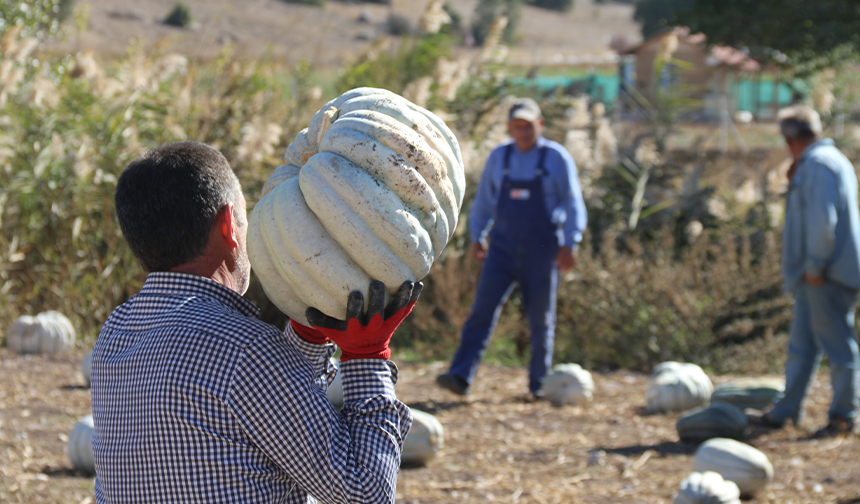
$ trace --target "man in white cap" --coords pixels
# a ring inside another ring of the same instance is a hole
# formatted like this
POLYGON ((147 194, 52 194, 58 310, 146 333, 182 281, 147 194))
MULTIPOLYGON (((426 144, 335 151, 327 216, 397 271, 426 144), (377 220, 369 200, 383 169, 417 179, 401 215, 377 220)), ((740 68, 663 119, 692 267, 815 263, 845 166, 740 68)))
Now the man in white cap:
POLYGON ((467 394, 499 315, 516 282, 520 287, 529 323, 531 342, 531 356, 528 399, 538 399, 546 372, 551 365, 555 325, 558 272, 575 268, 577 244, 581 241, 587 218, 574 162, 569 154, 560 144, 543 138, 544 120, 537 102, 528 98, 516 99, 509 111, 508 129, 512 139, 501 144, 489 155, 469 218, 473 256, 484 264, 471 314, 462 331, 460 345, 449 371, 436 377, 438 385, 460 395, 467 394))

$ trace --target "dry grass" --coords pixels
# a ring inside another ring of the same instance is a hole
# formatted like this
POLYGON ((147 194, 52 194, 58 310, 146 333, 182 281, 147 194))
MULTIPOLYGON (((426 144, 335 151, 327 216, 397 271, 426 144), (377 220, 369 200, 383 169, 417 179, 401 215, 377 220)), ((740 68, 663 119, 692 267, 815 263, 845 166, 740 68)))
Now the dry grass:
MULTIPOLYGON (((644 414, 645 375, 623 371, 595 375, 595 400, 586 405, 554 408, 546 403, 527 404, 521 401, 527 383, 524 370, 492 366, 482 366, 471 396, 464 399, 434 387, 433 378, 445 368, 440 364, 402 364, 397 393, 410 406, 434 413, 445 428, 445 447, 427 467, 402 469, 398 480, 397 502, 434 504, 468 502, 549 503, 669 503, 678 485, 692 470, 693 445, 679 444, 674 426, 678 415, 648 415, 644 414)), ((92 501, 93 479, 74 474, 65 452, 65 439, 79 416, 90 413, 90 398, 79 370, 83 352, 61 357, 17 356, 4 349, 0 351, 3 379, 0 391, 0 502, 77 504, 92 501)), ((850 438, 837 448, 808 439, 808 431, 790 428, 781 432, 751 432, 749 442, 767 454, 774 466, 775 480, 749 504, 851 503, 860 497, 860 470, 855 461, 860 438, 850 438)), ((811 430, 825 422, 829 395, 829 379, 822 373, 812 387, 806 427, 811 430)), ((730 380, 732 376, 712 376, 716 384, 730 380)))

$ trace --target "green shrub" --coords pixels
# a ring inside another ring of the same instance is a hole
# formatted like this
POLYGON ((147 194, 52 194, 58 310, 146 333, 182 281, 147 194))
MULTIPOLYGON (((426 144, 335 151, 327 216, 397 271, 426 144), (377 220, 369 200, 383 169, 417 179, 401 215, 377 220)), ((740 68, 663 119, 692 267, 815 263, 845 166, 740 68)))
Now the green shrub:
POLYGON ((451 21, 448 26, 451 33, 459 35, 462 34, 464 27, 463 15, 449 2, 445 2, 443 5, 443 9, 451 19, 451 21))
POLYGON ((402 15, 394 13, 390 13, 387 18, 386 25, 388 34, 395 36, 402 36, 411 34, 413 30, 409 19, 402 15))
POLYGON ((345 69, 337 85, 337 91, 341 93, 357 87, 382 87, 400 94, 407 84, 421 77, 432 75, 440 58, 447 57, 450 53, 453 42, 450 35, 441 33, 413 37, 406 37, 394 51, 382 51, 373 57, 360 60, 345 69))
POLYGON ((75 0, 58 0, 58 7, 56 13, 57 20, 64 21, 70 17, 71 17, 75 4, 75 0))
POLYGON ((568 12, 573 8, 574 4, 574 0, 533 0, 529 3, 536 7, 563 12, 568 12))
POLYGON ((192 20, 190 10, 184 3, 177 3, 172 10, 164 20, 164 24, 177 27, 184 28, 188 27, 192 20))
POLYGON ((507 43, 513 43, 515 39, 515 34, 520 21, 522 0, 480 0, 475 11, 472 24, 472 33, 477 44, 482 46, 488 34, 490 26, 496 18, 503 15, 509 19, 502 36, 502 40, 507 43))
POLYGON ((0 0, 0 33, 3 33, 12 26, 20 26, 22 35, 27 36, 43 37, 47 35, 57 35, 60 31, 60 24, 58 16, 62 11, 62 5, 67 2, 63 0, 41 0, 37 2, 30 1, 26 2, 20 1, 0 0))

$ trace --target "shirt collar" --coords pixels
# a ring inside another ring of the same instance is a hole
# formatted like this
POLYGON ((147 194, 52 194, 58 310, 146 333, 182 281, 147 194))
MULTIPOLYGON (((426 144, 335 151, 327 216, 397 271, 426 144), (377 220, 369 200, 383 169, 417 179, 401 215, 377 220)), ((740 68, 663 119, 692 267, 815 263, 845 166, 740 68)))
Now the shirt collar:
POLYGON ((812 143, 806 147, 800 158, 801 161, 808 156, 813 150, 821 146, 831 146, 835 145, 834 141, 829 138, 823 138, 812 143))
POLYGON ((546 144, 546 140, 542 136, 538 136, 536 144, 529 150, 524 152, 519 150, 517 146, 515 141, 511 138, 511 142, 516 152, 524 155, 538 150, 546 144))
POLYGON ((172 295, 186 297, 198 296, 212 299, 229 307, 243 315, 255 318, 259 318, 260 310, 255 305, 231 289, 211 279, 191 274, 174 272, 154 272, 149 274, 140 292, 143 295, 172 295))

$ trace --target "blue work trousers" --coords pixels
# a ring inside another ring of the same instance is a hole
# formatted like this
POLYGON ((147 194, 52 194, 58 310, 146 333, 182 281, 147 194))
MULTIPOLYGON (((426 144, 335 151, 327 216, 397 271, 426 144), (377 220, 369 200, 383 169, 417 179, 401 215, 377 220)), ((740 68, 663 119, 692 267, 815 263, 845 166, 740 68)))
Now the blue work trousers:
POLYGON ((797 426, 803 418, 803 407, 811 382, 817 371, 822 354, 826 354, 829 360, 833 398, 829 412, 830 418, 837 416, 847 420, 855 421, 858 413, 858 381, 860 377, 860 359, 854 322, 854 311, 859 291, 846 288, 829 281, 818 287, 801 280, 795 291, 794 317, 791 325, 788 353, 785 367, 786 379, 786 390, 783 398, 777 402, 771 415, 778 420, 792 419, 797 426))
POLYGON ((551 365, 556 315, 556 299, 558 283, 558 269, 555 263, 558 247, 550 235, 539 243, 532 241, 515 241, 496 236, 491 242, 482 272, 471 313, 462 330, 460 346, 452 362, 450 372, 471 384, 503 307, 514 287, 514 281, 519 283, 529 324, 531 344, 531 360, 529 370, 529 390, 534 393, 540 390, 547 371, 551 365))

